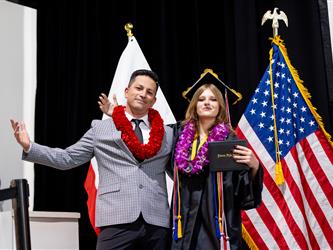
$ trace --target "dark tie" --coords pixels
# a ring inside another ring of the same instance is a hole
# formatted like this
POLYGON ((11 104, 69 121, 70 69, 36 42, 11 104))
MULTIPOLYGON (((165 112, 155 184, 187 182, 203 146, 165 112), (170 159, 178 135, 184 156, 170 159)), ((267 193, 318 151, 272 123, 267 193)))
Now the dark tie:
POLYGON ((135 127, 134 131, 138 139, 142 144, 143 142, 143 137, 142 132, 139 125, 139 124, 144 121, 140 119, 133 119, 131 120, 135 123, 135 127))

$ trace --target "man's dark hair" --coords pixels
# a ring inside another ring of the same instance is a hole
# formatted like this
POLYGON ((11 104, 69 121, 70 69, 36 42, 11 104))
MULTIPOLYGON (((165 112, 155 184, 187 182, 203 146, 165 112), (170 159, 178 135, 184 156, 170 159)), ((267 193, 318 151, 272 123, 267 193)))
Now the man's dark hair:
POLYGON ((158 77, 156 73, 150 70, 143 69, 139 69, 139 70, 134 71, 131 76, 130 79, 128 86, 129 87, 130 87, 137 76, 147 76, 151 78, 156 84, 156 94, 159 86, 158 79, 158 77))

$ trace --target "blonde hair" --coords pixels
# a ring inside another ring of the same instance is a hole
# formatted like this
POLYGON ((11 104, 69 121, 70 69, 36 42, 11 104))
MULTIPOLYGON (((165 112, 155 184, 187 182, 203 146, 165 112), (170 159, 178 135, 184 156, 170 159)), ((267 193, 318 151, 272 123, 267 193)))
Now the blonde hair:
POLYGON ((221 91, 213 84, 207 83, 198 88, 194 94, 187 109, 185 116, 185 118, 182 124, 184 125, 186 123, 190 121, 195 121, 196 125, 196 128, 198 128, 198 124, 199 118, 197 112, 197 104, 200 96, 206 89, 210 89, 216 98, 219 105, 219 111, 216 117, 214 125, 223 122, 227 125, 229 124, 228 119, 226 112, 225 104, 221 91))

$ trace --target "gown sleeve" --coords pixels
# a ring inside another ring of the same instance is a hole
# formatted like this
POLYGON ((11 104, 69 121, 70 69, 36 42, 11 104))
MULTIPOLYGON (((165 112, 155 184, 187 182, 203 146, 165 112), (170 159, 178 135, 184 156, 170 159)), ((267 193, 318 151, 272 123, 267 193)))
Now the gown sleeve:
POLYGON ((238 196, 240 204, 239 205, 241 210, 246 210, 258 207, 261 202, 261 195, 263 184, 263 170, 261 166, 260 165, 258 171, 256 175, 252 180, 251 174, 249 171, 245 171, 240 173, 238 178, 238 182, 237 185, 235 189, 235 195, 238 196))
MULTIPOLYGON (((259 168, 255 176, 252 178, 250 171, 245 170, 237 173, 238 176, 233 176, 234 182, 233 180, 234 186, 234 194, 236 198, 237 196, 238 205, 241 210, 246 210, 258 207, 260 205, 262 198, 261 194, 263 186, 263 169, 261 165, 259 165, 259 168)), ((228 137, 228 140, 232 140, 239 139, 235 135, 228 137)))
POLYGON ((181 123, 179 120, 177 123, 173 124, 168 124, 167 126, 171 127, 173 130, 173 143, 170 156, 166 169, 166 171, 170 178, 173 179, 174 160, 174 156, 176 144, 178 140, 178 137, 180 133, 181 129, 181 123))

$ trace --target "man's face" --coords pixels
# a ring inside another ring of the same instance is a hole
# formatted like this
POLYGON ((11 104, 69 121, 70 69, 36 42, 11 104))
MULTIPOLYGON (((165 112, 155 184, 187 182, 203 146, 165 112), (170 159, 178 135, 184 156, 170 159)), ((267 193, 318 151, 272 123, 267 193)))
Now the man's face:
POLYGON ((149 108, 153 106, 156 101, 156 90, 157 86, 153 79, 147 76, 143 75, 138 75, 129 87, 125 89, 125 96, 127 100, 126 111, 134 116, 142 116, 147 114, 149 108))

